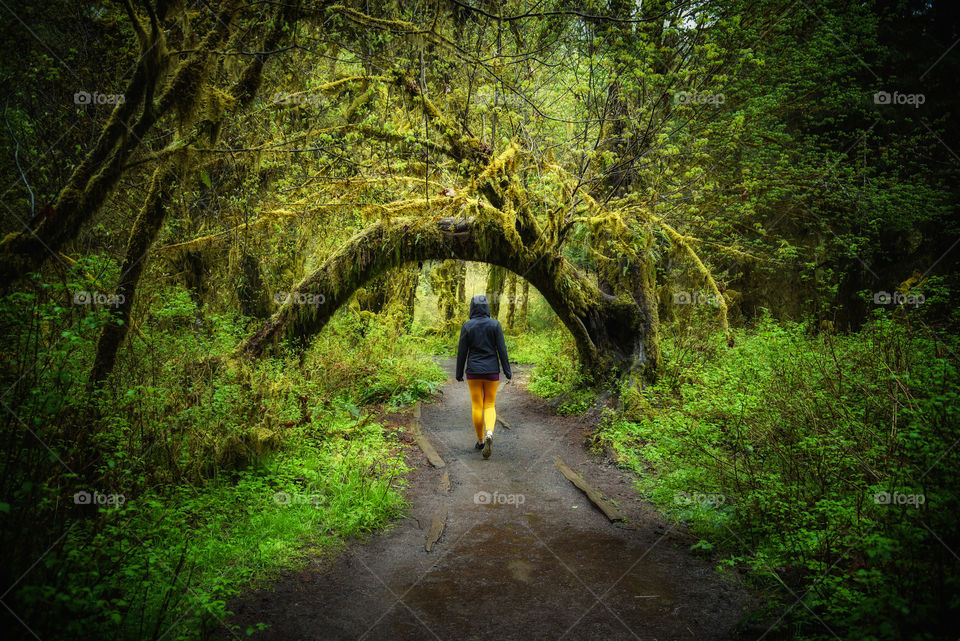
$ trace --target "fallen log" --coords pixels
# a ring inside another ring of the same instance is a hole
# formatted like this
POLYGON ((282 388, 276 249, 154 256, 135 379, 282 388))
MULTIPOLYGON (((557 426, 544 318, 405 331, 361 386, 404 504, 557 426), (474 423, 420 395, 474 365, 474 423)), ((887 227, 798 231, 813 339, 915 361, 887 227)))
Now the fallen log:
POLYGON ((564 476, 569 480, 579 489, 584 492, 591 502, 604 513, 611 522, 625 520, 624 516, 613 504, 606 500, 598 490, 585 481, 582 477, 577 474, 559 458, 555 457, 555 464, 564 476))

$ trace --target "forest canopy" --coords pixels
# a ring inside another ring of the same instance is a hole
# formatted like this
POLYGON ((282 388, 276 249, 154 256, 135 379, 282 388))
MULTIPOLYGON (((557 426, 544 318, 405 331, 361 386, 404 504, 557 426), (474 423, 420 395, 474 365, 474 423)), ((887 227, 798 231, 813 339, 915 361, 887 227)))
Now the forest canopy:
MULTIPOLYGON (((0 273, 4 333, 2 495, 8 609, 49 639, 110 629, 117 638, 158 637, 177 620, 186 634, 218 628, 223 596, 203 572, 203 554, 170 523, 212 510, 214 492, 292 481, 306 473, 277 464, 275 478, 262 470, 275 456, 339 474, 364 502, 371 486, 385 498, 353 521, 325 525, 332 539, 377 529, 398 515, 403 464, 370 417, 432 396, 442 377, 427 355, 450 350, 472 293, 486 293, 518 349, 537 365, 536 389, 571 411, 607 407, 597 433, 641 479, 655 460, 665 484, 641 486, 653 497, 690 470, 714 470, 708 481, 740 500, 709 525, 737 531, 728 564, 791 566, 805 590, 860 526, 861 494, 910 479, 941 503, 924 522, 877 517, 877 534, 840 565, 850 581, 828 572, 830 588, 785 622, 815 639, 821 614, 844 636, 883 598, 901 604, 868 638, 933 638, 956 609, 957 566, 938 544, 960 551, 956 527, 956 381, 960 135, 955 112, 960 20, 949 2, 513 0, 333 1, 51 0, 3 4, 3 117, 0 273), (71 499, 76 492, 109 486, 143 498, 107 514, 86 512, 71 499), (126 556, 123 529, 180 555, 163 557, 177 580, 155 577, 147 554, 126 556), (933 567, 948 563, 933 586, 897 575, 904 567, 933 567), (735 406, 769 429, 731 436, 735 406), (805 540, 775 543, 766 521, 810 534, 805 540), (205 488, 168 521, 151 523, 189 489, 205 488), (802 508, 780 502, 797 487, 815 493, 802 508), (42 552, 52 549, 47 566, 19 582, 42 552), (735 473, 746 451, 757 455, 748 477, 735 473), (192 597, 171 596, 180 577, 197 589, 192 597), (855 487, 860 499, 838 499, 833 485, 855 487), (755 394, 725 386, 733 379, 758 384, 755 394), (803 398, 809 414, 792 416, 792 398, 803 398), (910 540, 918 546, 906 561, 894 553, 910 540), (770 428, 784 439, 762 452, 770 428), (836 460, 813 460, 837 442, 836 460), (48 606, 56 612, 45 625, 34 618, 48 606), (908 618, 925 612, 927 629, 908 618), (146 585, 138 597, 122 586, 146 585), (95 561, 78 569, 86 549, 95 561)), ((238 589, 256 573, 240 564, 226 582, 238 589)))

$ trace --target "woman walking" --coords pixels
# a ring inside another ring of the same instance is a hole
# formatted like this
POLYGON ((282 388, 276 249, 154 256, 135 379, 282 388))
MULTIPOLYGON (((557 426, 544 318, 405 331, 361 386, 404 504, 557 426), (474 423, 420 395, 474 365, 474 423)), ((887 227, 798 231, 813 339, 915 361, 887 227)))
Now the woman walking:
POLYGON ((496 416, 495 403, 501 367, 508 380, 512 378, 503 332, 499 321, 490 317, 489 305, 485 296, 479 295, 471 299, 469 319, 462 325, 457 353, 456 380, 463 382, 465 366, 472 407, 472 418, 477 438, 476 449, 481 449, 484 458, 490 458, 496 416))

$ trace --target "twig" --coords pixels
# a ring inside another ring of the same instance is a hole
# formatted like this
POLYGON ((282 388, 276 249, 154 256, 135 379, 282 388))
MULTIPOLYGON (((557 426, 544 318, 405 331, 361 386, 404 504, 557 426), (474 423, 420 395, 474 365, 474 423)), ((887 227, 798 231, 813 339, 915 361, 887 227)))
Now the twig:
POLYGON ((18 170, 30 197, 31 213, 32 218, 35 214, 35 196, 29 184, 19 161, 19 141, 13 131, 7 118, 7 112, 9 96, 4 109, 4 121, 9 132, 15 143, 14 158, 18 170))

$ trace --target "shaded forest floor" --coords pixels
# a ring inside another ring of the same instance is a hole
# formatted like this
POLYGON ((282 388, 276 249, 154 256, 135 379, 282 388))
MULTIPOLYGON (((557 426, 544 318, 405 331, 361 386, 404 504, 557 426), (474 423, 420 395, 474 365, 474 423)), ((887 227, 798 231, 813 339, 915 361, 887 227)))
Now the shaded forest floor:
MULTIPOLYGON (((592 425, 581 418, 558 416, 522 387, 522 370, 513 384, 500 386, 497 412, 513 429, 498 426, 491 459, 485 461, 474 447, 467 385, 449 380, 437 402, 422 407, 422 429, 447 465, 435 468, 410 440, 407 496, 411 506, 407 516, 385 532, 355 543, 336 559, 319 559, 299 571, 286 573, 269 588, 251 592, 227 605, 235 615, 229 622, 244 629, 264 622, 268 627, 253 639, 292 641, 314 639, 572 639, 729 639, 745 611, 757 602, 738 581, 715 574, 712 563, 689 550, 695 539, 674 527, 639 497, 629 473, 583 447, 592 425), (620 508, 627 520, 612 524, 555 466, 554 457, 559 457, 620 508), (425 545, 437 517, 446 523, 441 535, 428 553, 425 545)), ((447 360, 443 368, 452 375, 453 361, 447 360)))

